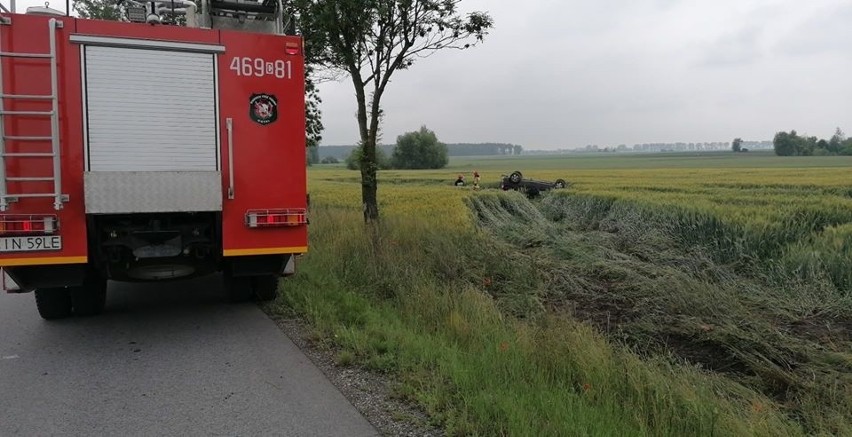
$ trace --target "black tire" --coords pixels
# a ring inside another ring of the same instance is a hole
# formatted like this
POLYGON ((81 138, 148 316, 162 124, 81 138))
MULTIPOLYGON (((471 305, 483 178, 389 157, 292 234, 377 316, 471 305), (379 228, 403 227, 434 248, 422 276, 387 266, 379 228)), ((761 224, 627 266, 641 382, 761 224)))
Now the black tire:
POLYGON ((81 286, 70 288, 70 292, 74 314, 78 316, 93 316, 102 313, 105 306, 107 287, 107 279, 97 278, 86 279, 86 282, 81 286))
POLYGON ((519 184, 523 179, 522 173, 518 171, 515 171, 509 175, 509 181, 513 184, 519 184))
POLYGON ((70 290, 66 288, 44 288, 42 289, 36 289, 34 293, 37 307, 39 313, 42 318, 48 320, 60 319, 70 316, 72 312, 72 302, 70 290))
POLYGON ((566 181, 562 179, 557 179, 555 182, 555 188, 560 189, 565 188, 567 185, 566 181))
POLYGON ((251 299, 253 293, 252 288, 252 282, 250 277, 236 277, 226 276, 225 283, 229 301, 233 303, 238 303, 245 302, 251 299))
POLYGON ((272 301, 278 296, 278 286, 279 284, 278 277, 273 275, 265 275, 263 276, 257 276, 252 279, 252 287, 256 298, 260 301, 272 301))

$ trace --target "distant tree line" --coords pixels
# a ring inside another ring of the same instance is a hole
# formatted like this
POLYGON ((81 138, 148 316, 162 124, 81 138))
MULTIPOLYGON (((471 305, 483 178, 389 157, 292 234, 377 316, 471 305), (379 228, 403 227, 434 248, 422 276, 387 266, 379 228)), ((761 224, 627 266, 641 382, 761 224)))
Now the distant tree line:
MULTIPOLYGON (((448 156, 486 156, 509 155, 520 155, 524 153, 524 149, 521 145, 498 143, 455 143, 453 144, 447 144, 447 152, 448 156)), ((328 157, 332 157, 340 161, 344 161, 358 146, 347 146, 335 145, 333 146, 322 146, 318 147, 318 162, 328 157)), ((377 154, 379 150, 386 157, 390 157, 396 145, 394 144, 377 146, 377 154)))
MULTIPOLYGON (((447 145, 439 141, 436 134, 423 125, 420 130, 406 133, 397 137, 397 141, 388 154, 387 147, 380 147, 376 149, 376 163, 379 169, 383 170, 390 169, 437 169, 445 167, 449 162, 447 145)), ((363 149, 355 146, 344 160, 347 168, 353 170, 359 169, 363 158, 363 149)), ((332 163, 336 158, 329 156, 322 159, 322 163, 332 163)))
POLYGON ((448 144, 448 152, 450 156, 480 156, 503 155, 521 155, 523 151, 523 147, 519 145, 499 143, 459 143, 457 144, 448 144))
POLYGON ((843 155, 852 155, 852 139, 846 137, 841 129, 837 128, 835 133, 829 140, 819 139, 814 136, 801 136, 794 130, 788 133, 783 131, 776 134, 773 141, 774 150, 777 156, 820 156, 843 155))
MULTIPOLYGON (((637 152, 648 153, 671 152, 695 152, 732 150, 732 143, 728 142, 706 142, 692 143, 678 142, 676 143, 655 143, 635 144, 631 146, 624 144, 604 146, 591 144, 584 147, 569 149, 545 150, 525 150, 524 154, 529 155, 562 153, 633 153, 637 152)), ((740 139, 739 145, 741 149, 768 150, 772 148, 772 141, 749 141, 740 139)))

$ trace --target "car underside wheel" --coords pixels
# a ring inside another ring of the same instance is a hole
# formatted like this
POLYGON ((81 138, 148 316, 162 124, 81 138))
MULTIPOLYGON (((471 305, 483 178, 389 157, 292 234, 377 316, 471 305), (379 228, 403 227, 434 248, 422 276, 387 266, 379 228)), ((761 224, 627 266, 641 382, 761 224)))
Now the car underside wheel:
POLYGON ((560 188, 565 188, 567 185, 566 181, 562 179, 557 179, 555 182, 555 188, 562 189, 560 188))
POLYGON ((93 277, 87 278, 83 285, 69 288, 70 292, 74 314, 80 316, 92 316, 100 314, 103 310, 105 305, 107 289, 107 280, 102 278, 93 277))
POLYGON ((34 291, 38 311, 41 317, 48 320, 64 318, 70 316, 72 312, 72 301, 70 289, 66 288, 41 288, 34 291))
POLYGON ((256 298, 260 301, 270 301, 276 299, 278 292, 278 283, 279 285, 278 277, 273 275, 264 275, 262 276, 257 276, 252 278, 252 287, 256 298))
POLYGON ((522 173, 519 171, 514 171, 514 172, 510 174, 509 179, 510 182, 514 184, 518 184, 523 180, 522 173))
POLYGON ((253 293, 251 277, 235 277, 228 275, 225 279, 225 284, 229 300, 234 303, 244 302, 250 300, 253 293))

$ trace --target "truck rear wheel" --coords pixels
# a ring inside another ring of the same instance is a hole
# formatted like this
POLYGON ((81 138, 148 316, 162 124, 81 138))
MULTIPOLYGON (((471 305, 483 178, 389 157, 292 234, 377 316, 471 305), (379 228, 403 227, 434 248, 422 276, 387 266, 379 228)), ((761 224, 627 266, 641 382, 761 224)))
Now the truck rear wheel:
POLYGON ((252 284, 255 296, 260 301, 269 301, 273 300, 277 297, 278 285, 278 277, 273 275, 265 275, 252 278, 252 284))
POLYGON ((70 290, 66 288, 41 288, 34 291, 38 312, 42 318, 49 320, 64 318, 70 316, 72 312, 72 300, 70 290))
POLYGON ((99 314, 103 311, 106 298, 107 284, 105 279, 87 279, 85 283, 81 286, 71 288, 70 292, 74 314, 80 316, 91 316, 99 314))

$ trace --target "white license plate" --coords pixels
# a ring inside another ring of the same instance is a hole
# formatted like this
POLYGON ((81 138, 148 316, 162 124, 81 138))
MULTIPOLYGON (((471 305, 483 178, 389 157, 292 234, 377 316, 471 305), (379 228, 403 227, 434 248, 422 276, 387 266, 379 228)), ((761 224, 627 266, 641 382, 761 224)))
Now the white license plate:
POLYGON ((8 237, 0 238, 0 253, 7 252, 49 251, 56 251, 62 249, 62 240, 61 236, 27 236, 23 237, 8 237))

